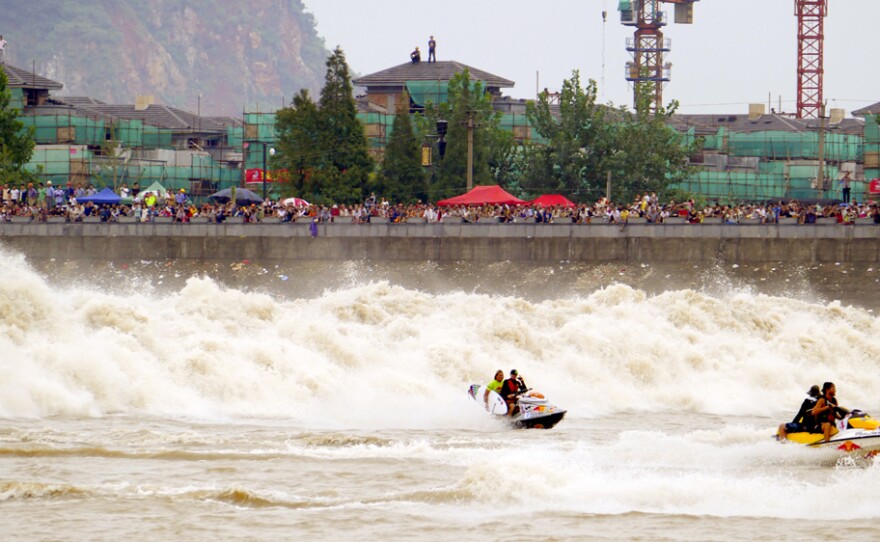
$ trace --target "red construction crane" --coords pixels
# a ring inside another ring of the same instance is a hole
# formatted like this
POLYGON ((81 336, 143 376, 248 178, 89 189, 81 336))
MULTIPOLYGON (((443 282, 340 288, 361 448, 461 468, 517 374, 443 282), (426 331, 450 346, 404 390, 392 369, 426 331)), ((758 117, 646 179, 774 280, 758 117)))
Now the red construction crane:
POLYGON ((795 0, 795 14, 798 18, 798 61, 797 118, 817 118, 823 114, 824 38, 824 19, 828 12, 827 0, 795 0))
MULTIPOLYGON (((693 3, 700 0, 620 0, 618 9, 621 13, 621 21, 623 25, 636 27, 634 38, 627 40, 627 49, 633 56, 633 61, 627 63, 626 79, 634 84, 634 88, 644 84, 653 85, 653 98, 650 111, 655 112, 663 105, 662 99, 663 85, 670 80, 671 63, 664 63, 664 53, 669 52, 671 47, 671 41, 663 37, 662 29, 667 23, 665 12, 660 10, 661 3, 670 3, 675 5, 675 23, 689 24, 693 23, 693 3)), ((634 106, 637 100, 634 95, 634 106)))

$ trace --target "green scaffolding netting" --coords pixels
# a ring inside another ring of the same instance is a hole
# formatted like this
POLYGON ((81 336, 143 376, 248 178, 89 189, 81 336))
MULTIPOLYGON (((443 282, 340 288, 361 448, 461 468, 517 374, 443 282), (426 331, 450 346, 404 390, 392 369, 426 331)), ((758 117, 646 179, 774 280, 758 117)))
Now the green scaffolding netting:
POLYGON ((228 126, 227 129, 227 146, 235 148, 241 148, 243 144, 244 140, 244 127, 228 126))
POLYGON ((377 149, 384 148, 390 140, 393 130, 393 126, 395 115, 376 112, 371 112, 367 113, 358 113, 357 118, 364 124, 366 138, 371 149, 377 149))
MULTIPOLYGON (((817 133, 802 133, 775 131, 750 133, 731 133, 726 136, 718 135, 710 148, 728 152, 730 156, 743 157, 760 157, 773 160, 790 159, 819 159, 819 137, 817 133)), ((843 161, 855 161, 860 158, 864 142, 863 137, 847 134, 825 133, 824 155, 826 160, 843 161)))
POLYGON ((37 144, 53 144, 64 143, 78 145, 99 145, 107 139, 105 121, 71 115, 51 115, 37 116, 28 115, 19 117, 25 128, 34 127, 34 139, 37 144))
POLYGON ((866 115, 865 120, 865 130, 864 134, 866 143, 880 143, 880 125, 878 122, 877 116, 873 115, 866 115))
POLYGON ((153 126, 145 125, 143 128, 142 142, 144 148, 164 148, 168 149, 172 148, 172 131, 169 129, 164 129, 153 126))
POLYGON ((448 102, 448 81, 406 81, 406 89, 413 103, 420 106, 425 107, 430 103, 436 105, 448 102))
POLYGON ((544 144, 550 143, 548 139, 543 138, 531 124, 526 114, 504 113, 501 116, 500 127, 505 130, 512 132, 515 138, 520 141, 524 140, 528 140, 533 143, 544 144))
POLYGON ((127 147, 143 147, 143 142, 144 128, 143 121, 139 120, 117 120, 112 124, 111 129, 113 133, 113 139, 118 141, 127 147))
POLYGON ((106 157, 96 156, 86 148, 70 146, 62 148, 36 148, 31 160, 25 167, 36 175, 44 182, 50 180, 54 183, 64 183, 71 181, 80 184, 90 183, 100 188, 126 183, 130 186, 137 182, 144 186, 157 181, 163 184, 170 190, 191 189, 193 181, 209 181, 218 189, 238 184, 241 178, 241 169, 225 167, 209 156, 193 155, 191 166, 171 166, 153 161, 120 159, 115 164, 106 157))
POLYGON ((10 108, 20 111, 24 110, 24 94, 21 88, 12 88, 11 90, 10 108))
MULTIPOLYGON (((835 166, 826 166, 824 170, 825 186, 821 190, 816 180, 818 176, 818 165, 794 165, 781 162, 762 162, 758 170, 753 172, 731 171, 700 171, 692 175, 688 180, 673 187, 689 193, 699 194, 710 200, 729 201, 747 201, 829 198, 839 197, 839 187, 836 181, 842 172, 835 166)), ((865 182, 852 182, 853 194, 863 194, 867 187, 865 182)))
POLYGON ((270 143, 274 143, 277 136, 275 126, 276 113, 244 113, 244 127, 243 138, 247 141, 258 141, 270 143))
MULTIPOLYGON (((449 81, 406 81, 406 89, 413 103, 419 106, 426 107, 429 103, 435 105, 443 103, 448 103, 449 97, 449 81)), ((484 82, 477 80, 471 80, 470 85, 472 91, 479 83, 484 92, 486 87, 484 82)))

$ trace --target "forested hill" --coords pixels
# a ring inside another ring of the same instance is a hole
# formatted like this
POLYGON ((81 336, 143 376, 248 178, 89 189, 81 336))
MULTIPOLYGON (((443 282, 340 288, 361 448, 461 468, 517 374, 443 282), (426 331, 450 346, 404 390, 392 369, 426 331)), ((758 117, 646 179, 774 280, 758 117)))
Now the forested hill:
POLYGON ((322 39, 318 37, 312 15, 306 12, 302 0, 53 0, 0 0, 0 33, 7 41, 7 63, 30 70, 35 64, 37 72, 66 85, 59 94, 91 97, 110 103, 134 103, 136 95, 152 94, 158 102, 196 112, 200 93, 203 115, 240 115, 244 107, 266 109, 278 107, 303 88, 309 88, 314 97, 322 85, 328 52, 322 39))

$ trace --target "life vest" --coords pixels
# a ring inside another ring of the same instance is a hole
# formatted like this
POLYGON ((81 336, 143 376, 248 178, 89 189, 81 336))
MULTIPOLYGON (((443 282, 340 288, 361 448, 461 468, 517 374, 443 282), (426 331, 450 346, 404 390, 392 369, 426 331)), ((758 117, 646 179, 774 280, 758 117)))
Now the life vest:
POLYGON ((836 407, 829 410, 819 414, 817 417, 817 422, 821 424, 827 422, 833 424, 835 423, 837 419, 836 408, 838 405, 836 397, 829 399, 825 396, 821 396, 820 399, 824 399, 826 401, 826 405, 832 405, 836 407))
POLYGON ((517 394, 520 390, 518 382, 514 379, 506 379, 503 383, 502 391, 502 395, 506 398, 513 395, 517 394))

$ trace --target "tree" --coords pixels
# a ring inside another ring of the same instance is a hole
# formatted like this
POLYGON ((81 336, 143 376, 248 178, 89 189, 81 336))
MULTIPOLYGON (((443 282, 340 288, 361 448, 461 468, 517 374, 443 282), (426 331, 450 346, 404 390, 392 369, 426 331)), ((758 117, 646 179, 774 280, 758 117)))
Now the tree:
POLYGON ((116 193, 127 170, 127 165, 131 157, 131 153, 129 149, 124 149, 118 137, 118 127, 111 124, 110 129, 111 138, 104 140, 101 144, 101 155, 102 159, 98 164, 98 168, 95 174, 106 186, 111 186, 116 193))
POLYGON ((320 112, 311 98, 307 89, 303 89, 293 99, 291 106, 279 110, 276 116, 277 147, 278 153, 272 160, 273 168, 287 171, 283 181, 284 192, 288 195, 299 196, 310 201, 318 199, 320 194, 318 187, 314 182, 314 173, 321 168, 325 150, 322 145, 323 134, 321 128, 320 112))
POLYGON ((489 167, 488 133, 492 126, 498 126, 498 116, 492 107, 490 94, 486 92, 482 83, 478 81, 471 81, 469 71, 466 69, 452 76, 448 84, 448 102, 444 108, 442 103, 439 112, 448 121, 447 144, 436 186, 433 191, 439 196, 446 197, 461 193, 467 186, 468 122, 474 125, 473 149, 473 180, 475 185, 492 183, 493 179, 489 167))
POLYGON ((491 182, 500 185, 509 191, 518 192, 521 155, 521 151, 511 131, 503 129, 500 125, 500 116, 499 114, 487 128, 488 164, 490 172, 491 182))
POLYGON ((390 140, 386 147, 382 165, 375 187, 375 191, 393 201, 404 202, 427 201, 427 186, 421 164, 421 151, 420 140, 415 137, 409 111, 409 96, 405 91, 401 96, 396 109, 390 140))
POLYGON ((687 146, 682 136, 666 124, 676 108, 674 101, 669 107, 651 111, 651 96, 645 87, 637 87, 637 112, 596 104, 597 89, 595 81, 589 81, 586 87, 582 89, 578 72, 574 70, 572 78, 564 81, 560 95, 558 116, 552 111, 547 93, 541 95, 537 102, 528 106, 527 113, 537 132, 549 142, 545 145, 534 145, 527 149, 522 183, 533 191, 556 191, 570 194, 573 199, 592 201, 604 195, 607 173, 611 173, 614 184, 614 199, 624 202, 637 193, 648 191, 661 193, 671 184, 684 180, 689 174, 688 155, 692 153, 697 142, 687 146))
POLYGON ((677 109, 678 104, 675 100, 666 107, 660 106, 653 112, 653 84, 647 84, 636 88, 637 103, 636 112, 623 111, 623 119, 616 127, 615 147, 603 165, 604 171, 611 171, 614 182, 614 192, 622 197, 629 199, 635 194, 643 192, 664 192, 668 186, 685 181, 692 172, 688 157, 701 147, 701 141, 685 142, 685 137, 667 124, 677 109))
POLYGON ((2 67, 0 67, 0 180, 11 182, 20 182, 25 179, 30 179, 30 173, 23 169, 30 160, 35 146, 33 126, 26 130, 23 123, 18 119, 19 111, 10 107, 11 93, 8 87, 8 79, 2 67))
POLYGON ((600 187, 605 185, 599 181, 600 165, 611 146, 613 135, 605 117, 606 109, 596 106, 597 89, 595 81, 589 81, 586 88, 582 87, 578 71, 574 71, 571 79, 564 80, 560 94, 558 116, 553 111, 548 93, 542 93, 537 102, 528 104, 527 114, 531 123, 539 134, 549 142, 545 145, 533 146, 528 149, 528 160, 523 176, 523 183, 532 193, 559 192, 570 195, 573 199, 588 200, 595 199, 601 192, 600 187))
POLYGON ((327 70, 319 104, 321 130, 323 134, 322 147, 327 153, 323 161, 324 168, 315 173, 315 182, 319 183, 321 196, 331 201, 350 202, 361 200, 365 195, 365 185, 373 166, 363 125, 357 118, 357 113, 349 71, 342 48, 337 47, 327 60, 327 70))
POLYGON ((342 50, 338 46, 327 60, 325 82, 318 105, 313 103, 306 90, 301 91, 294 99, 292 105, 279 111, 276 116, 277 146, 280 154, 273 159, 273 167, 287 170, 285 190, 307 198, 316 203, 351 203, 362 200, 373 167, 363 126, 358 119, 348 67, 342 50))

